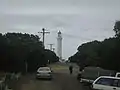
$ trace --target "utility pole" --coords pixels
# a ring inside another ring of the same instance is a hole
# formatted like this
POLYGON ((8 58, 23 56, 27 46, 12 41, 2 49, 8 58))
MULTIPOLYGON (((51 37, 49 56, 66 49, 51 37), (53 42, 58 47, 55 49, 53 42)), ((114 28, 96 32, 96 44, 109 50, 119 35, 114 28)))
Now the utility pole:
POLYGON ((27 60, 24 60, 25 64, 25 71, 27 74, 28 70, 28 65, 27 60))
POLYGON ((55 52, 55 48, 51 48, 53 49, 53 52, 55 52))
POLYGON ((52 48, 54 44, 47 44, 50 45, 50 50, 52 51, 53 48, 52 48))
POLYGON ((28 65, 27 60, 25 64, 26 64, 26 74, 28 71, 28 65))
POLYGON ((46 32, 44 28, 42 28, 42 32, 38 32, 38 33, 42 33, 43 35, 43 45, 44 47, 45 35, 45 34, 49 34, 51 32, 46 32))

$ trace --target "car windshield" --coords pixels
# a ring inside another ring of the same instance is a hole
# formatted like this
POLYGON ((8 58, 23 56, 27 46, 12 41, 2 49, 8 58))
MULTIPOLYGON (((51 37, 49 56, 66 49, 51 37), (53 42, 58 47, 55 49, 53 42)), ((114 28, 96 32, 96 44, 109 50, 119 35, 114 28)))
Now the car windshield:
POLYGON ((38 71, 50 71, 50 69, 48 68, 39 68, 38 71))

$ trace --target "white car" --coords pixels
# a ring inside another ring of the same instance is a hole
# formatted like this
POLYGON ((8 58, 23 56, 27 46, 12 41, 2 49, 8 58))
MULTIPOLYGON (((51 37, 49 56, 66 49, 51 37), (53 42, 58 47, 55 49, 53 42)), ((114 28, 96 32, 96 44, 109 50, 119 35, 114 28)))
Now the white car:
POLYGON ((120 77, 120 72, 117 72, 115 77, 120 77))
POLYGON ((48 79, 52 79, 52 71, 50 67, 40 67, 37 71, 36 77, 37 79, 39 78, 43 79, 42 78, 48 79))
POLYGON ((92 89, 99 90, 120 90, 120 78, 116 77, 104 76, 102 76, 98 78, 93 82, 92 87, 92 89))

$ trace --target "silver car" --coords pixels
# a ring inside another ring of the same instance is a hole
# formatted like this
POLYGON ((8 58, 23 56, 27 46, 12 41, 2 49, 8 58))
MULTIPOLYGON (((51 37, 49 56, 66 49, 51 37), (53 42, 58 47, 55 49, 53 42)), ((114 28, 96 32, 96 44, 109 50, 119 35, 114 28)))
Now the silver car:
POLYGON ((52 71, 50 67, 40 67, 37 71, 36 78, 39 79, 52 79, 52 71))

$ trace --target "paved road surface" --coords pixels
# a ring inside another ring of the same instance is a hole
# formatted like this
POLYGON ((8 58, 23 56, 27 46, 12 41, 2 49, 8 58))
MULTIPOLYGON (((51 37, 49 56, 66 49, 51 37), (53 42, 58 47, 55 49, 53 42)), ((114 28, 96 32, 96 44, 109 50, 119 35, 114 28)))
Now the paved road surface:
POLYGON ((68 69, 68 65, 61 64, 58 64, 50 66, 52 67, 54 72, 54 76, 53 80, 49 81, 50 80, 37 80, 35 79, 35 75, 33 74, 29 74, 25 76, 22 77, 18 82, 16 86, 15 90, 89 90, 87 86, 84 86, 79 83, 76 78, 76 75, 77 69, 75 66, 74 73, 73 75, 70 75, 68 69))

